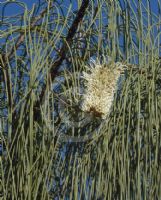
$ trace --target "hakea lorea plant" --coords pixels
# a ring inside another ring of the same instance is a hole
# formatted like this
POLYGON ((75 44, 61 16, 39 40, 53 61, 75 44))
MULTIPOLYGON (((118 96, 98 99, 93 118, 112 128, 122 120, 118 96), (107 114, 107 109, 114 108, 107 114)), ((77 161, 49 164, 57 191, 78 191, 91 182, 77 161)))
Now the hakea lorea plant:
POLYGON ((105 64, 101 64, 98 60, 96 61, 92 61, 90 65, 91 66, 86 66, 88 70, 86 71, 88 72, 83 72, 83 77, 85 80, 86 91, 85 92, 82 105, 82 110, 95 116, 100 118, 105 119, 110 113, 114 98, 114 95, 117 89, 118 81, 122 73, 123 75, 127 66, 122 63, 118 62, 115 62, 117 63, 111 61, 107 63, 106 61, 105 64))

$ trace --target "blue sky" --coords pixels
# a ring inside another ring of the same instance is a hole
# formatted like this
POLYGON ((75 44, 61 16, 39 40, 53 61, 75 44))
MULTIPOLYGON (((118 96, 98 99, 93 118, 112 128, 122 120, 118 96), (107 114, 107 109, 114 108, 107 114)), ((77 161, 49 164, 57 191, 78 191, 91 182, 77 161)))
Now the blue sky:
MULTIPOLYGON (((5 16, 10 16, 15 15, 21 13, 23 13, 24 9, 22 6, 23 5, 18 5, 18 4, 13 2, 11 3, 7 3, 7 5, 5 4, 6 0, 0 0, 0 21, 2 17, 2 9, 5 16), (5 7, 3 6, 6 5, 5 7)), ((158 1, 161 5, 161 0, 144 0, 140 1, 145 5, 146 8, 147 2, 150 2, 150 6, 153 13, 154 12, 158 18, 159 16, 158 1)), ((43 2, 46 0, 16 0, 16 2, 20 2, 25 4, 29 10, 32 9, 32 8, 34 4, 38 5, 40 3, 38 2, 43 2)), ((58 0, 59 3, 59 1, 62 2, 62 1, 64 2, 63 5, 64 9, 63 7, 64 12, 67 11, 68 8, 71 2, 72 2, 72 8, 74 8, 74 10, 77 10, 77 0, 58 0)), ((130 0, 131 3, 135 1, 137 5, 138 0, 130 0)), ((125 2, 124 0, 120 0, 121 4, 124 5, 123 1, 124 2, 125 2)), ((11 0, 9 1, 13 1, 15 0, 11 0)), ((143 9, 144 11, 146 10, 144 9, 143 9)), ((94 0, 90 0, 92 1, 94 0)))
MULTIPOLYGON (((10 3, 6 6, 5 11, 5 15, 14 15, 19 13, 22 12, 23 8, 22 7, 17 5, 17 4, 13 2, 11 3, 10 3)), ((34 4, 38 4, 39 0, 19 0, 19 2, 22 2, 26 4, 29 10, 30 9, 31 9, 33 5, 34 4)), ((158 9, 157 2, 161 0, 151 0, 150 2, 151 4, 151 8, 153 12, 158 13, 158 9)), ((7 0, 0 0, 0 13, 2 12, 2 8, 4 4, 4 2, 7 0)), ((64 0, 64 6, 68 6, 70 2, 70 0, 64 0)), ((77 0, 71 0, 72 3, 75 8, 76 4, 77 0)), ((142 0, 142 2, 146 3, 148 1, 146 0, 142 0)), ((123 0, 122 1, 123 3, 123 0)))
MULTIPOLYGON (((6 7, 5 8, 5 12, 4 14, 8 16, 9 15, 15 15, 23 11, 23 10, 22 6, 18 5, 16 4, 18 3, 11 2, 13 3, 8 3, 6 7)), ((22 2, 26 4, 29 10, 30 9, 31 9, 33 5, 33 4, 39 2, 36 0, 21 0, 18 2, 22 2)), ((4 2, 7 0, 0 0, 0 13, 2 13, 2 7, 4 7, 4 2)))
MULTIPOLYGON (((22 12, 23 11, 23 7, 22 6, 17 4, 17 3, 12 2, 12 4, 10 1, 10 4, 9 2, 5 8, 4 15, 8 16, 15 15, 22 12)), ((38 4, 39 2, 39 0, 19 0, 16 2, 20 2, 26 4, 26 6, 27 6, 29 10, 33 7, 34 4, 38 4)), ((2 13, 2 9, 4 6, 5 4, 3 3, 7 1, 5 0, 0 0, 0 13, 2 13)), ((70 0, 64 0, 65 4, 64 2, 64 6, 67 6, 68 7, 70 3, 70 0)), ((76 0, 72 0, 72 3, 75 8, 76 6, 76 2, 77 2, 76 0)), ((41 2, 43 1, 41 0, 40 0, 41 2)))

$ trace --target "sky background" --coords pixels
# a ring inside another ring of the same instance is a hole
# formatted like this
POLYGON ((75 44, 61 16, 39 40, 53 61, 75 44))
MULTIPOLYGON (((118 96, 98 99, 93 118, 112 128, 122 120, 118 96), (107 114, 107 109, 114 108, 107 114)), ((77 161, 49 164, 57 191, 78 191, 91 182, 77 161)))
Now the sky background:
MULTIPOLYGON (((15 15, 19 13, 22 13, 23 9, 23 7, 19 5, 16 5, 18 4, 13 2, 11 3, 12 2, 8 3, 6 7, 5 8, 4 15, 8 16, 8 15, 12 16, 10 15, 15 15)), ((17 2, 25 3, 29 10, 33 7, 34 4, 37 4, 38 6, 39 2, 39 0, 18 0, 17 2)), ((76 8, 77 4, 77 0, 64 0, 64 6, 68 7, 70 3, 71 1, 72 3, 74 8, 76 8)), ((6 1, 6 0, 0 0, 0 13, 2 13, 2 7, 3 9, 6 1)), ((41 3, 43 1, 41 0, 40 0, 41 3)))
MULTIPOLYGON (((2 15, 7 16, 12 16, 16 15, 20 13, 23 13, 25 9, 22 5, 17 5, 19 4, 15 3, 14 2, 14 0, 9 0, 11 1, 13 1, 11 4, 11 2, 6 4, 5 2, 8 0, 1 0, 0 1, 0 22, 2 18, 2 15)), ((158 4, 159 2, 161 6, 161 0, 142 0, 141 2, 146 6, 147 2, 150 2, 150 6, 153 13, 155 13, 157 18, 159 17, 159 11, 158 4)), ((72 10, 77 10, 77 0, 56 0, 59 2, 64 2, 63 5, 64 8, 62 8, 64 11, 65 12, 67 11, 70 4, 71 2, 72 4, 72 10)), ((30 11, 31 10, 34 4, 38 5, 40 1, 41 2, 45 2, 45 0, 18 0, 15 2, 20 2, 20 4, 24 3, 27 7, 30 11)), ((136 6, 139 0, 130 0, 130 2, 136 2, 136 6)), ((121 4, 124 5, 124 0, 120 0, 121 4)), ((156 33, 155 32, 156 36, 158 34, 158 30, 155 29, 156 33)), ((160 15, 160 19, 161 21, 161 17, 160 15)), ((145 11, 145 9, 142 10, 145 11)), ((160 38, 161 36, 161 35, 159 36, 160 38)), ((90 0, 92 1, 94 0, 90 0)), ((134 10, 136 10, 135 8, 134 10)), ((154 22, 153 23, 154 25, 154 22)))
MULTIPOLYGON (((12 2, 13 3, 9 3, 5 8, 5 13, 3 14, 8 15, 14 15, 19 13, 22 12, 23 8, 22 7, 17 5, 16 3, 12 2)), ((34 4, 38 4, 39 1, 37 0, 19 0, 19 2, 22 2, 26 4, 29 10, 30 9, 31 9, 33 5, 34 4)), ((160 2, 161 5, 161 0, 150 0, 151 7, 152 11, 156 13, 157 15, 158 11, 158 6, 157 2, 160 2)), ((77 0, 64 0, 64 6, 68 6, 70 3, 71 1, 73 5, 75 8, 77 3, 77 0)), ((0 0, 0 13, 2 13, 2 9, 4 6, 4 2, 6 2, 6 0, 0 0)), ((143 3, 145 3, 148 1, 146 0, 142 0, 143 3)), ((134 1, 137 2, 137 0, 134 1)), ((123 0, 122 1, 123 3, 123 0)))

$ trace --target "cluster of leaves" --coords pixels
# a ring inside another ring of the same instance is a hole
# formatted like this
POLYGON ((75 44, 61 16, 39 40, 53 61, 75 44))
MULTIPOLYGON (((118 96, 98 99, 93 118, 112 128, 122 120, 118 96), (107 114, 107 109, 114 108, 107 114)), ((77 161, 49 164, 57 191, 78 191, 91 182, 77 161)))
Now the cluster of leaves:
MULTIPOLYGON (((161 128, 161 71, 159 54, 160 44, 160 28, 161 24, 159 17, 161 8, 158 0, 158 17, 152 10, 148 0, 144 2, 139 1, 117 0, 113 1, 101 0, 94 1, 84 0, 70 1, 68 6, 64 1, 39 1, 38 6, 33 6, 32 10, 27 10, 26 5, 17 1, 13 2, 22 7, 22 14, 7 17, 2 13, 0 25, 0 40, 1 44, 0 65, 0 146, 1 157, 0 162, 1 187, 0 191, 3 199, 138 199, 161 199, 161 140, 160 136, 161 128), (127 71, 120 90, 116 96, 110 117, 102 123, 93 118, 85 126, 79 125, 79 118, 83 119, 84 115, 79 108, 78 102, 79 98, 78 90, 82 85, 80 77, 91 57, 97 57, 101 59, 101 55, 110 56, 113 60, 124 62, 131 66, 131 70, 127 71), (79 138, 92 133, 92 137, 80 142, 79 138), (67 138, 77 138, 77 140, 67 140, 67 138), (71 120, 71 125, 65 123, 71 120)), ((3 3, 3 11, 12 3, 3 3)))

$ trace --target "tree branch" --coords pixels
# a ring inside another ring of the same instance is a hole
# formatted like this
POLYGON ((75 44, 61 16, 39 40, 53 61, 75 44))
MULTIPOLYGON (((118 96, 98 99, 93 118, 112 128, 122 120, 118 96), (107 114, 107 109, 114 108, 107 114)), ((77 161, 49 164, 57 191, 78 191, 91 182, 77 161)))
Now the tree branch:
MULTIPOLYGON (((83 18, 85 14, 85 12, 89 4, 89 0, 84 0, 70 28, 67 35, 66 40, 61 48, 60 53, 59 51, 59 56, 55 62, 53 64, 50 71, 49 77, 51 77, 51 81, 53 81, 58 72, 59 69, 66 56, 67 50, 67 44, 70 45, 74 36, 75 35, 79 25, 83 18)), ((41 93, 39 97, 39 99, 36 103, 34 107, 35 109, 34 113, 35 119, 38 119, 40 116, 40 110, 39 106, 41 105, 44 98, 45 93, 46 89, 46 85, 44 85, 41 93)))

